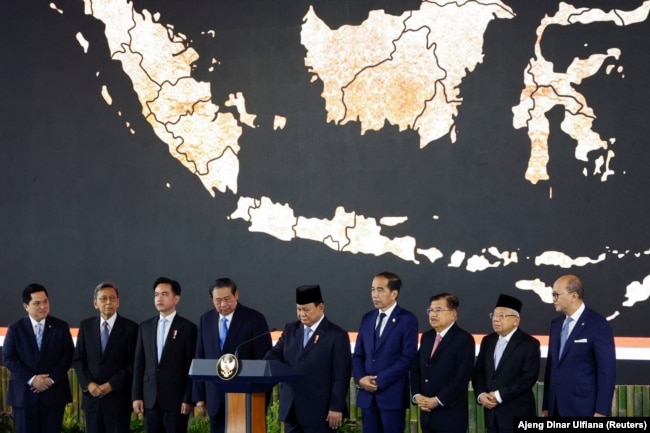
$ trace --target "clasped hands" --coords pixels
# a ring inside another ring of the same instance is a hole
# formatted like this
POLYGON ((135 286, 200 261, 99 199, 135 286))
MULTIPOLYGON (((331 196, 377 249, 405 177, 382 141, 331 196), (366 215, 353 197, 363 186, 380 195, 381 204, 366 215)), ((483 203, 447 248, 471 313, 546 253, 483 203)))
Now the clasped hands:
POLYGON ((426 397, 419 394, 414 397, 414 401, 420 409, 425 412, 430 412, 435 409, 440 405, 438 400, 434 397, 426 397))
POLYGON ((479 395, 479 401, 481 405, 488 409, 492 409, 498 405, 498 401, 494 392, 484 392, 479 395))
POLYGON ((49 389, 53 385, 53 381, 49 378, 49 374, 41 374, 34 376, 32 382, 30 390, 35 393, 43 392, 49 389))
POLYGON ((366 391, 371 392, 376 392, 378 388, 377 382, 376 381, 376 377, 378 376, 365 376, 359 380, 358 384, 360 388, 366 391))
POLYGON ((101 398, 112 391, 111 385, 107 382, 101 385, 94 382, 90 382, 87 388, 90 395, 97 398, 101 398))

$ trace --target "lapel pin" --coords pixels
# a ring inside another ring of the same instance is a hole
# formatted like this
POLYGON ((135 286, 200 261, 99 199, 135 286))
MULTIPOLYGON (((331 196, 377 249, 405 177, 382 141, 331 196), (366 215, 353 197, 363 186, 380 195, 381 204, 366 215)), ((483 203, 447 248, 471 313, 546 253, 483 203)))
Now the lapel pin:
POLYGON ((175 341, 177 334, 177 330, 174 330, 173 333, 173 337, 172 337, 175 341))
POLYGON ((314 339, 314 344, 316 344, 318 342, 319 336, 318 334, 317 334, 314 339))
POLYGON ((396 319, 394 317, 392 320, 393 323, 396 323, 396 319))

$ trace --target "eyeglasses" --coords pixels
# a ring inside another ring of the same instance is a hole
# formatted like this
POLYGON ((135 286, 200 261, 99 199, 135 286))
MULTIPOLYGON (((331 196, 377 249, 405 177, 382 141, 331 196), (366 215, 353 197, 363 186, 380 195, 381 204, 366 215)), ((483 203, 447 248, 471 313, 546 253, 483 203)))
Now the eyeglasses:
POLYGON ((510 314, 501 314, 489 313, 489 315, 490 319, 494 319, 503 320, 507 317, 519 317, 518 315, 510 314))
POLYGON ((442 309, 438 308, 434 309, 428 308, 426 310, 427 315, 432 315, 430 314, 439 315, 443 312, 450 311, 453 311, 449 309, 442 309))
POLYGON ((107 296, 109 297, 104 296, 102 297, 100 297, 96 298, 98 302, 103 303, 105 303, 109 301, 114 302, 116 302, 118 298, 115 296, 107 296))
POLYGON ((551 294, 553 299, 557 299, 560 295, 565 294, 569 294, 567 293, 562 293, 552 292, 552 294, 551 294))

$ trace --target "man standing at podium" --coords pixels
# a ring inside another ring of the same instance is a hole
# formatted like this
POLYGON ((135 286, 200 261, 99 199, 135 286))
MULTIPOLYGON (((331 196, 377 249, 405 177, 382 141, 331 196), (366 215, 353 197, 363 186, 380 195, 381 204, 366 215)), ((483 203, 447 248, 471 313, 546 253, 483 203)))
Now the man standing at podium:
MULTIPOLYGON (((272 345, 268 324, 263 314, 238 302, 239 292, 234 281, 229 278, 219 278, 211 287, 209 292, 214 308, 202 315, 199 322, 198 335, 195 359, 217 359, 226 353, 237 354, 238 358, 246 360, 261 359, 272 345)), ((226 396, 214 383, 195 381, 193 387, 193 398, 197 407, 204 411, 206 406, 210 421, 210 433, 223 433, 225 429, 225 420, 226 416, 225 407, 226 396)))
POLYGON ((351 353, 348 333, 327 319, 324 314, 325 308, 319 285, 307 285, 296 288, 297 321, 287 324, 279 341, 264 357, 268 360, 277 360, 294 368, 305 376, 301 380, 289 383, 280 383, 280 420, 285 421, 285 433, 331 433, 340 427, 348 411, 346 399, 349 387, 351 374, 351 353))

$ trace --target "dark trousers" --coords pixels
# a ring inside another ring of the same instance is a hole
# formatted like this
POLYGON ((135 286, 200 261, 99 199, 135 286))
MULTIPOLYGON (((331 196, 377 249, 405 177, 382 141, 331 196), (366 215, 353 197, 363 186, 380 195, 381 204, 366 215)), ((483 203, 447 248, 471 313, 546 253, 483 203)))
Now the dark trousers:
POLYGON ((403 433, 405 430, 405 420, 406 414, 405 410, 383 410, 378 408, 374 397, 371 406, 366 409, 362 409, 362 416, 363 432, 385 433, 403 433))
POLYGON ((85 411, 86 427, 87 433, 129 433, 130 429, 130 424, 131 410, 126 409, 121 413, 105 413, 105 411, 100 408, 96 410, 90 411, 85 411))
POLYGON ((216 415, 212 416, 209 416, 210 428, 210 433, 225 433, 225 404, 222 404, 219 409, 216 415))
POLYGON ((295 406, 292 406, 284 422, 284 433, 335 433, 338 429, 331 429, 324 419, 322 426, 302 426, 298 423, 297 418, 295 412, 295 406))
POLYGON ((515 430, 514 429, 512 422, 511 424, 507 426, 499 425, 495 422, 495 424, 489 427, 487 427, 487 433, 511 433, 515 430))
POLYGON ((145 431, 148 433, 187 433, 189 417, 189 415, 182 415, 180 412, 180 407, 174 411, 162 410, 157 403, 152 409, 145 409, 144 414, 145 431))
POLYGON ((16 433, 61 433, 65 404, 49 407, 39 403, 35 405, 27 407, 12 407, 12 414, 16 433))

